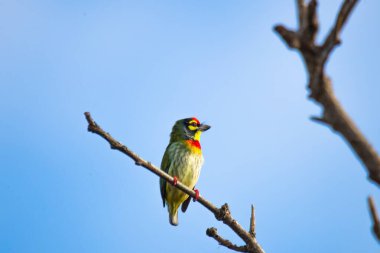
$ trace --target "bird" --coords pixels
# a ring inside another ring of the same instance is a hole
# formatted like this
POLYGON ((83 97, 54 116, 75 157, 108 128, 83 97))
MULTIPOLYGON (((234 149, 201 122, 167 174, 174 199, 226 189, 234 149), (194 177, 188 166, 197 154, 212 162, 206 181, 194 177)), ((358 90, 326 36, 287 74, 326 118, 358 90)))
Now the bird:
POLYGON ((204 160, 200 143, 200 137, 202 133, 210 129, 210 126, 205 124, 201 124, 197 118, 193 117, 176 121, 171 131, 169 143, 164 153, 160 168, 173 177, 172 183, 160 178, 160 190, 164 208, 166 203, 169 214, 169 221, 171 225, 176 226, 178 225, 178 207, 182 204, 181 208, 182 212, 185 212, 190 202, 191 198, 190 196, 173 186, 180 182, 196 192, 195 201, 199 198, 199 191, 195 188, 195 184, 197 183, 204 160))

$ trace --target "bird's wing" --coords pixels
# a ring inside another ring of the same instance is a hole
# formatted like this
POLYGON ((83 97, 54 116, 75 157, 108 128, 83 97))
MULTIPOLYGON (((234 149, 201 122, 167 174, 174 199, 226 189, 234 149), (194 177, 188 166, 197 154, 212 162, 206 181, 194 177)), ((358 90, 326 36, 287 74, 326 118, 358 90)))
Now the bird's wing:
MULTIPOLYGON (((167 173, 168 173, 171 164, 171 160, 170 157, 168 153, 169 146, 168 145, 164 154, 161 164, 161 170, 162 170, 167 173)), ((166 191, 166 187, 167 181, 161 178, 160 179, 160 187, 161 195, 163 203, 163 207, 165 207, 166 191)))

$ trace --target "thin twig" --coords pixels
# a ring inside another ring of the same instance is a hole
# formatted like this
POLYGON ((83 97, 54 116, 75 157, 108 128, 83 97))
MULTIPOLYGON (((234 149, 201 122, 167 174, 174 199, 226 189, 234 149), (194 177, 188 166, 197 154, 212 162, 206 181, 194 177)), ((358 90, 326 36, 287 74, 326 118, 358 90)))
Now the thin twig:
POLYGON ((372 230, 378 241, 380 241, 380 222, 379 218, 375 205, 373 198, 370 195, 368 198, 368 203, 372 219, 373 223, 373 225, 372 230))
POLYGON ((297 6, 298 18, 298 22, 299 24, 303 24, 304 23, 305 15, 305 7, 304 0, 297 0, 297 6))
POLYGON ((355 5, 358 2, 355 0, 347 0, 345 1, 344 1, 341 7, 338 15, 335 21, 335 22, 323 44, 322 49, 326 50, 325 57, 327 58, 328 56, 335 46, 340 44, 339 33, 340 35, 341 30, 346 22, 355 5))
POLYGON ((254 237, 256 236, 255 229, 255 212, 254 207, 255 206, 251 205, 251 211, 250 226, 249 233, 254 237))
MULTIPOLYGON (((110 145, 112 149, 118 150, 128 156, 134 161, 136 165, 141 166, 147 169, 158 176, 169 182, 173 182, 173 178, 171 176, 149 162, 143 159, 124 145, 115 139, 108 133, 103 130, 92 118, 90 112, 84 112, 85 116, 88 123, 88 131, 89 131, 98 135, 105 139, 110 145)), ((256 239, 251 236, 250 233, 243 229, 243 227, 232 217, 227 204, 225 204, 220 208, 218 208, 210 202, 201 196, 200 195, 197 201, 215 215, 217 220, 221 221, 232 229, 246 244, 248 251, 246 252, 259 253, 264 253, 264 251, 259 244, 256 239)), ((185 185, 178 181, 175 187, 194 198, 196 197, 196 193, 185 185)))
POLYGON ((214 238, 219 244, 228 248, 234 250, 238 252, 249 252, 247 247, 246 245, 242 246, 238 246, 223 238, 217 233, 217 229, 213 227, 206 229, 206 234, 210 237, 214 238))

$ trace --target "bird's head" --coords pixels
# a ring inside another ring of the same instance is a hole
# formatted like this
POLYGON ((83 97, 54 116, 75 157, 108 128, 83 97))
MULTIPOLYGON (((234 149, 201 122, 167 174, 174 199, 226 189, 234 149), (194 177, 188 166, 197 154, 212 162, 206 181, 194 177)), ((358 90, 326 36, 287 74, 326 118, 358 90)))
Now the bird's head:
POLYGON ((192 118, 188 118, 179 120, 174 124, 171 134, 171 142, 175 141, 184 140, 192 140, 199 141, 200 139, 201 133, 210 129, 210 126, 205 124, 201 124, 197 118, 193 117, 192 118))

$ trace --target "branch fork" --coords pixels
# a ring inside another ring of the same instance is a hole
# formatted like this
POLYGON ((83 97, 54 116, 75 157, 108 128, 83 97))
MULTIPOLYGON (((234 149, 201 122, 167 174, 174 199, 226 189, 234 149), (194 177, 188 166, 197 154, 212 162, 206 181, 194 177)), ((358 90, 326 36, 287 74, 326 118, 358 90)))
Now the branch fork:
POLYGON ((335 96, 330 78, 325 73, 324 68, 326 63, 335 47, 341 43, 339 36, 342 29, 359 0, 345 0, 341 6, 334 24, 323 42, 319 46, 315 40, 319 27, 317 15, 317 0, 312 0, 307 4, 302 0, 297 0, 298 20, 298 29, 294 31, 288 29, 281 25, 277 25, 274 29, 289 47, 295 49, 300 53, 308 72, 308 79, 309 97, 322 106, 323 112, 320 117, 312 117, 313 120, 329 126, 334 130, 342 135, 347 141, 354 152, 360 159, 366 168, 371 180, 380 185, 380 157, 373 147, 364 136, 344 110, 335 96))
MULTIPOLYGON (((319 27, 317 13, 317 0, 310 0, 307 5, 304 0, 297 0, 298 22, 298 29, 294 31, 288 29, 281 25, 277 25, 274 29, 280 36, 288 47, 297 50, 301 55, 306 67, 308 74, 308 79, 309 97, 322 106, 322 115, 310 117, 314 121, 329 126, 333 130, 341 135, 347 142, 366 168, 369 177, 375 184, 380 185, 380 156, 361 132, 343 108, 335 96, 330 78, 325 74, 324 67, 332 52, 341 42, 339 36, 342 29, 359 0, 344 0, 340 8, 335 21, 325 39, 319 46, 315 40, 319 27)), ((370 197, 368 201, 374 223, 374 232, 380 242, 380 224, 374 204, 374 200, 370 197)))

